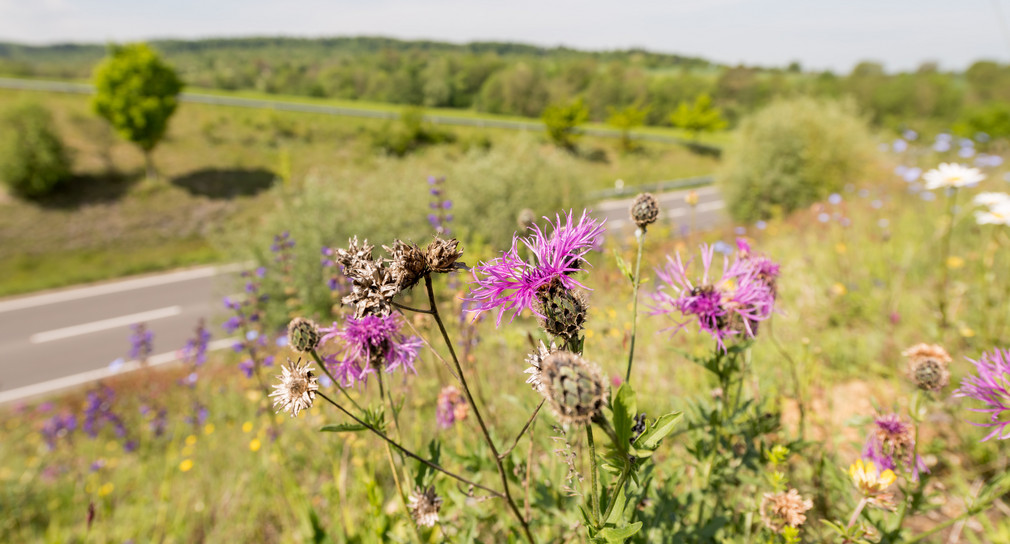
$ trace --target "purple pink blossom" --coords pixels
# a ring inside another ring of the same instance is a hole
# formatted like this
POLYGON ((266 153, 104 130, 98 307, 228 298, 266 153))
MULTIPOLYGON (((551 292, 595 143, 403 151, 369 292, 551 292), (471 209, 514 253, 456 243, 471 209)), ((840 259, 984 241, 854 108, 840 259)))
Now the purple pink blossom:
POLYGON ((404 372, 417 373, 413 365, 422 342, 418 337, 401 335, 399 318, 395 313, 387 316, 366 315, 360 318, 348 317, 343 326, 339 326, 335 321, 331 327, 319 329, 323 334, 320 344, 327 347, 335 345, 338 351, 326 357, 327 366, 344 386, 350 386, 360 382, 366 382, 368 375, 380 368, 389 373, 401 368, 404 372))
POLYGON ((975 373, 962 379, 960 387, 954 392, 954 397, 971 398, 983 406, 971 410, 988 415, 988 421, 984 423, 973 423, 974 425, 992 428, 991 432, 981 440, 986 441, 992 438, 1003 439, 1010 438, 1010 399, 1010 351, 994 348, 991 353, 983 353, 979 360, 971 361, 975 367, 975 373))

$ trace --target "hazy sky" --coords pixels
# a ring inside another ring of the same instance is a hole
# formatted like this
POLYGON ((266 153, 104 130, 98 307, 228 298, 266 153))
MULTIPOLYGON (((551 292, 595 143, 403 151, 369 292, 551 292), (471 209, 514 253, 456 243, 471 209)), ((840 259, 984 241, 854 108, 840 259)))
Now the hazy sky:
POLYGON ((0 0, 0 40, 33 43, 123 41, 164 37, 179 38, 256 35, 321 36, 370 35, 452 41, 496 40, 595 49, 642 47, 657 51, 701 56, 725 63, 784 65, 796 59, 806 68, 827 68, 846 73, 858 60, 878 60, 889 70, 913 69, 924 61, 937 61, 943 69, 962 69, 979 58, 1010 62, 1010 39, 1007 28, 1010 0, 667 0, 663 1, 531 0, 200 0, 0 0))

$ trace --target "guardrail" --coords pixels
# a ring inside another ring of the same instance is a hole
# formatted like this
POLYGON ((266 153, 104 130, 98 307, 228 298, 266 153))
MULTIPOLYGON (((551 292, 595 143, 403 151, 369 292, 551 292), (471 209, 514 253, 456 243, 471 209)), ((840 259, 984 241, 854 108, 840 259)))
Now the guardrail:
POLYGON ((714 183, 714 176, 709 175, 656 182, 645 184, 595 191, 588 194, 587 198, 591 200, 601 200, 636 195, 642 192, 661 192, 688 189, 710 185, 714 183))
MULTIPOLYGON (((263 99, 232 97, 218 95, 182 92, 180 96, 180 101, 195 103, 310 113, 379 119, 396 119, 400 117, 400 112, 282 101, 263 99)), ((423 119, 434 124, 533 131, 544 131, 544 125, 537 121, 523 121, 496 119, 459 117, 433 114, 426 114, 423 119)), ((93 94, 94 88, 89 84, 55 81, 8 78, 0 78, 0 88, 81 94, 93 94)), ((658 134, 631 132, 630 137, 634 140, 678 144, 704 154, 719 155, 722 149, 716 146, 658 134)), ((613 129, 597 128, 579 128, 577 132, 594 136, 615 138, 621 136, 621 132, 613 129)))

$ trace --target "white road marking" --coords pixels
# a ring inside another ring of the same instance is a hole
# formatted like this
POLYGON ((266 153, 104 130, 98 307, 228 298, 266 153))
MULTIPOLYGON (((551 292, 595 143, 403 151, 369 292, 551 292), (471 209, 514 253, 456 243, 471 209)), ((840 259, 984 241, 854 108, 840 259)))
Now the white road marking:
MULTIPOLYGON (((0 392, 0 404, 14 401, 62 390, 125 372, 133 371, 142 368, 139 360, 132 360, 115 369, 106 367, 6 391, 0 392)), ((153 355, 147 359, 147 367, 162 365, 181 360, 180 351, 153 355)), ((208 351, 214 351, 230 347, 236 342, 237 338, 227 338, 213 341, 208 343, 208 351)))
POLYGON ((33 334, 29 339, 31 343, 36 344, 78 336, 153 320, 176 316, 182 313, 182 307, 177 305, 169 307, 102 320, 33 334))
POLYGON ((249 265, 242 263, 228 265, 198 268, 101 284, 92 286, 62 290, 43 294, 16 298, 0 302, 0 313, 92 297, 132 290, 203 278, 245 269, 249 265))

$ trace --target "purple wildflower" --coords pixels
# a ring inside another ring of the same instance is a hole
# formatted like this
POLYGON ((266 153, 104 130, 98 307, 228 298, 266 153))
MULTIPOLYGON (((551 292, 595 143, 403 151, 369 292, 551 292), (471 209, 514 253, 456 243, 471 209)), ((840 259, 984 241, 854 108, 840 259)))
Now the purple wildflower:
POLYGON ((744 260, 736 259, 730 264, 728 257, 724 257, 723 276, 717 281, 710 281, 713 248, 702 245, 703 274, 699 282, 692 281, 679 254, 675 260, 668 256, 665 268, 656 270, 660 280, 665 284, 653 296, 657 304, 652 315, 668 314, 675 311, 689 318, 674 329, 679 330, 696 318, 700 330, 708 333, 714 338, 721 349, 725 350, 725 339, 734 335, 743 334, 751 338, 755 336, 757 324, 770 316, 775 300, 770 288, 758 277, 756 269, 746 264, 744 260))
POLYGON ((388 373, 400 368, 407 372, 415 373, 414 364, 421 342, 419 338, 403 336, 400 332, 400 323, 395 313, 385 316, 366 315, 360 318, 349 317, 342 328, 335 322, 331 328, 320 329, 324 334, 320 343, 325 346, 333 342, 339 343, 343 349, 339 353, 328 356, 325 361, 334 372, 335 377, 345 386, 367 381, 367 376, 381 366, 388 373))
POLYGON ((487 262, 482 262, 473 268, 473 286, 467 300, 474 303, 474 311, 481 312, 497 308, 496 325, 500 325, 502 317, 506 311, 513 311, 513 318, 526 308, 538 316, 535 306, 536 293, 557 280, 564 288, 571 289, 584 286, 571 276, 581 270, 581 264, 586 261, 584 255, 596 247, 597 241, 604 234, 603 222, 591 218, 588 211, 584 211, 580 219, 576 222, 570 210, 564 220, 557 214, 555 224, 545 217, 553 229, 549 236, 536 225, 529 227, 530 234, 526 238, 513 237, 511 248, 499 257, 487 262), (527 262, 520 257, 519 245, 520 241, 532 255, 532 262, 527 262))
POLYGON ((126 428, 121 418, 114 412, 112 407, 115 396, 115 392, 107 386, 101 385, 88 392, 83 421, 80 428, 92 438, 96 437, 101 429, 107 425, 111 425, 117 437, 124 438, 127 433, 126 428))
POLYGON ((766 256, 752 253, 749 243, 743 238, 737 238, 736 242, 739 253, 739 259, 742 266, 753 270, 756 277, 768 286, 774 299, 777 295, 777 280, 780 273, 780 266, 766 256))
POLYGON ((974 425, 993 428, 992 432, 983 438, 983 442, 995 437, 1000 440, 1010 438, 1010 432, 1007 428, 1010 424, 1010 351, 994 348, 991 353, 983 353, 979 361, 971 361, 975 366, 976 374, 963 378, 959 389, 954 392, 954 397, 967 397, 983 403, 985 407, 972 409, 972 411, 989 414, 989 421, 985 423, 973 423, 974 425))
POLYGON ((869 434, 862 455, 864 459, 872 461, 882 470, 897 470, 900 464, 911 473, 913 481, 917 481, 920 473, 930 471, 920 456, 916 456, 913 463, 912 457, 915 450, 915 430, 912 424, 897 414, 878 415, 874 420, 874 425, 869 434))
POLYGON ((138 359, 144 361, 150 356, 153 350, 153 332, 148 329, 144 323, 138 323, 131 326, 132 333, 130 337, 130 341, 131 347, 129 353, 130 359, 138 359))
POLYGON ((436 417, 439 427, 446 429, 450 428, 453 424, 466 418, 469 410, 466 400, 457 387, 453 386, 445 386, 439 394, 437 404, 436 413, 436 417))
POLYGON ((203 320, 200 319, 194 332, 194 336, 188 340, 182 351, 183 359, 189 362, 196 367, 202 366, 207 361, 207 350, 211 334, 206 328, 203 320))
POLYGON ((58 440, 69 437, 77 427, 77 419, 72 413, 63 413, 54 415, 45 422, 41 431, 45 440, 49 450, 55 449, 58 440))

